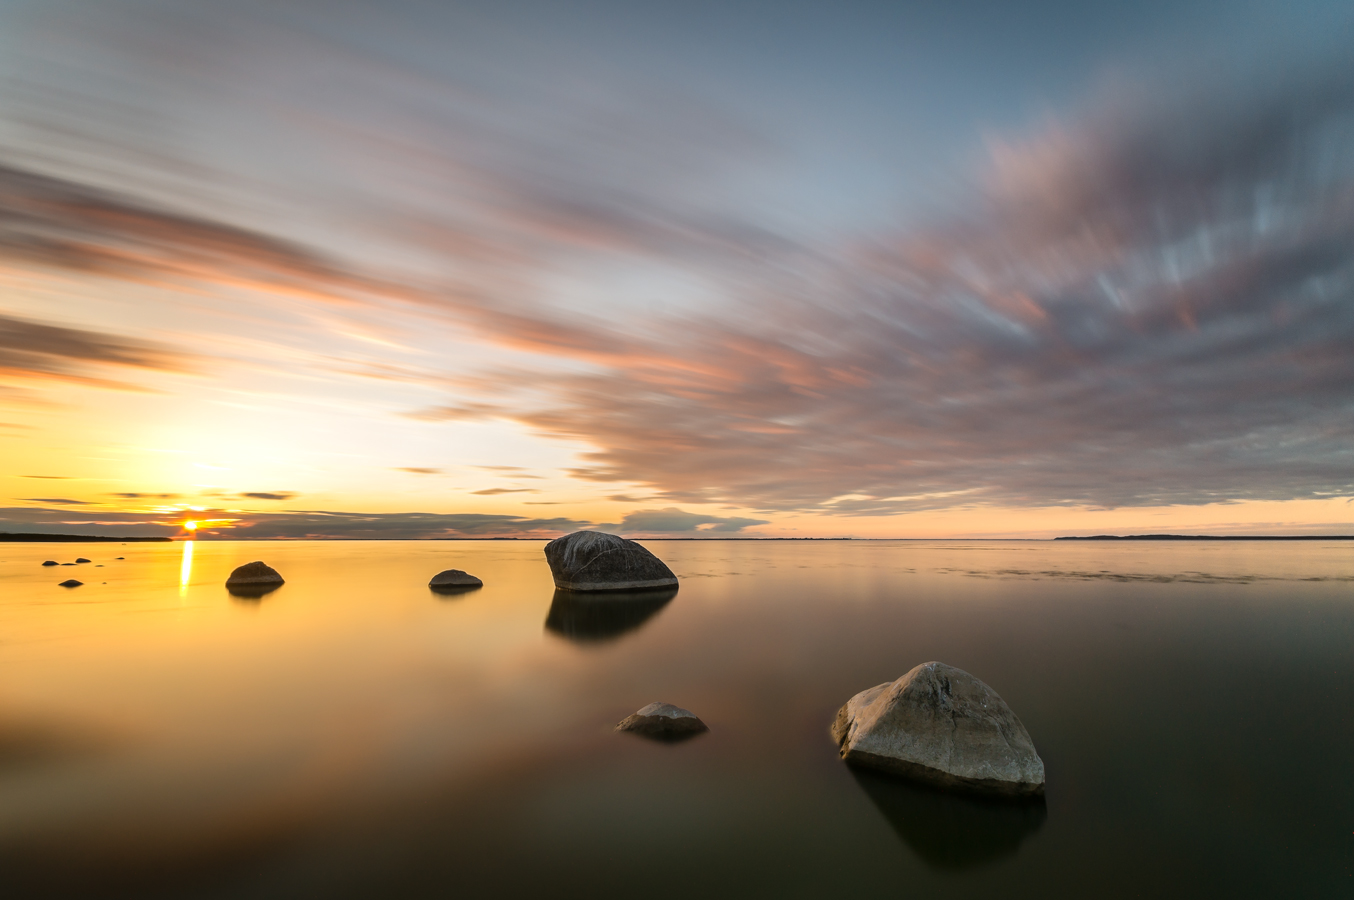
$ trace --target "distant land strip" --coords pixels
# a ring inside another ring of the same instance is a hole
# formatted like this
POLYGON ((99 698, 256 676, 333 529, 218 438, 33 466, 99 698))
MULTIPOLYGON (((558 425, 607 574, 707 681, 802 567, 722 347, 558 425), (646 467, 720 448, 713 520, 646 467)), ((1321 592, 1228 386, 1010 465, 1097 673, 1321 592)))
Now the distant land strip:
POLYGON ((0 542, 114 542, 118 543, 137 542, 170 542, 173 538, 154 536, 124 537, 93 536, 58 534, 8 533, 0 532, 0 542))
POLYGON ((1144 535, 1117 535, 1067 536, 1054 538, 1060 541, 1164 541, 1178 540, 1199 541, 1305 541, 1354 540, 1354 535, 1299 535, 1293 536, 1239 535, 1186 535, 1164 534, 1148 534, 1144 535))

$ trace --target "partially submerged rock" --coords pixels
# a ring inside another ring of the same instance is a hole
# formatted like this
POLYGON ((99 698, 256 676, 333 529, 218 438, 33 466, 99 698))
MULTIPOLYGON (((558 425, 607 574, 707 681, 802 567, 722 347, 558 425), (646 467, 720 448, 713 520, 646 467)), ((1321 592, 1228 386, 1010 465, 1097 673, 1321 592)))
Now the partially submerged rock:
POLYGON ((459 592, 484 586, 482 580, 459 569, 449 569, 439 573, 430 580, 429 587, 436 592, 450 593, 459 592))
POLYGON ((614 730, 633 733, 662 740, 681 740, 708 731, 708 726, 691 712, 667 703, 655 702, 649 704, 620 722, 614 730))
POLYGON ((231 593, 244 596, 259 596, 275 589, 283 584, 284 580, 278 572, 261 561, 254 561, 236 568, 227 579, 226 586, 231 593))
POLYGON ((855 695, 839 710, 831 732, 844 760, 850 764, 883 770, 944 787, 982 793, 1028 796, 1043 794, 1045 769, 1024 726, 996 692, 967 672, 933 661, 917 666, 895 682, 882 684, 855 695))
POLYGON ((92 560, 85 558, 77 558, 74 562, 78 564, 83 563, 90 563, 92 560))
POLYGON ((70 588, 82 586, 83 582, 73 579, 69 579, 57 585, 60 586, 70 588))
POLYGON ((544 551, 557 587, 563 590, 586 592, 667 588, 678 585, 678 579, 665 564, 641 545, 618 536, 599 532, 581 531, 553 540, 545 546, 544 551))
POLYGON ((60 564, 56 561, 52 560, 47 560, 40 564, 45 567, 50 566, 57 566, 60 564))

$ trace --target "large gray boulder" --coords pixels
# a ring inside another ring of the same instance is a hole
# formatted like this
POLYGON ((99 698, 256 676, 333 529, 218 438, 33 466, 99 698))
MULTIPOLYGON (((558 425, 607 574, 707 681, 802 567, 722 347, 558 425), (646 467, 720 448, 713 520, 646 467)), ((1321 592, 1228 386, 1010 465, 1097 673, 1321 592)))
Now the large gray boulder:
POLYGON ((934 660, 918 666, 894 682, 882 684, 855 695, 839 711, 831 731, 843 759, 850 764, 883 770, 940 786, 974 792, 1026 796, 1043 794, 1045 778, 1044 767, 1024 726, 997 693, 973 675, 934 660))
POLYGON ((639 544, 615 535, 600 532, 580 531, 551 541, 543 548, 557 588, 569 591, 609 591, 660 588, 676 586, 679 580, 664 563, 639 544))

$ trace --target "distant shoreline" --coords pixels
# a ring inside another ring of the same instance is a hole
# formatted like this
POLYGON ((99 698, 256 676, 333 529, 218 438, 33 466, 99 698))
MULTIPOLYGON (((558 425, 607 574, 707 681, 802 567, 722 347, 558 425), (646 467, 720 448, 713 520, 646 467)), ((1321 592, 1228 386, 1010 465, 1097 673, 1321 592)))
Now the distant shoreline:
POLYGON ((1354 540, 1354 535, 1306 535, 1284 536, 1248 535, 1228 535, 1222 536, 1204 535, 1147 534, 1149 535, 1107 535, 1058 537, 1053 539, 1059 541, 1235 541, 1303 541, 1326 540, 1354 540))
POLYGON ((65 543, 78 542, 120 543, 135 542, 172 542, 172 537, 115 537, 57 534, 13 533, 0 533, 0 542, 61 542, 65 543))

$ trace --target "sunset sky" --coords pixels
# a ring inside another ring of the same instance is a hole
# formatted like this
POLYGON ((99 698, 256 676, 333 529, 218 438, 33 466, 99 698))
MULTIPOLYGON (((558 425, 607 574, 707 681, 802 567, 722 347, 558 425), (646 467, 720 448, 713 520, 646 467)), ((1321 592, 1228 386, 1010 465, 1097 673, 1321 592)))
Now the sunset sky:
POLYGON ((551 536, 589 526, 639 536, 1039 537, 1110 532, 1354 534, 1354 7, 1347 2, 586 2, 0 0, 0 490, 0 530, 94 534, 199 534, 225 538, 551 536))

